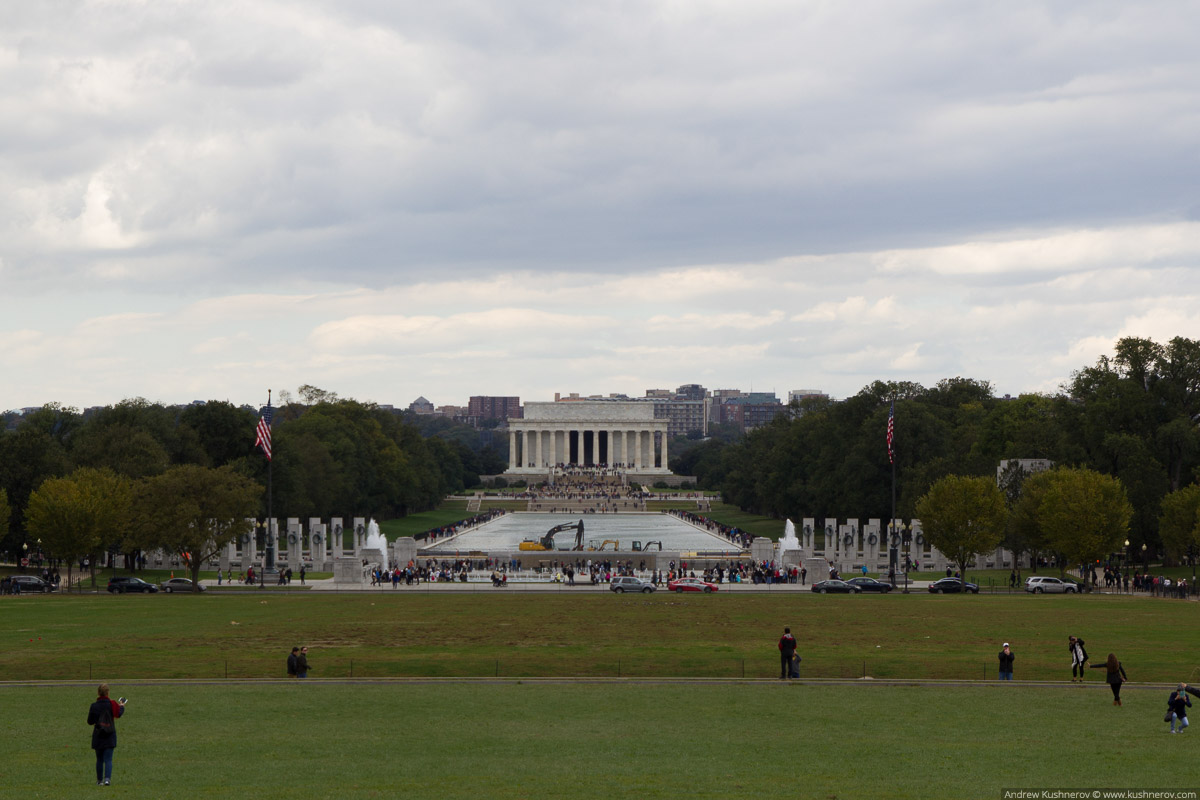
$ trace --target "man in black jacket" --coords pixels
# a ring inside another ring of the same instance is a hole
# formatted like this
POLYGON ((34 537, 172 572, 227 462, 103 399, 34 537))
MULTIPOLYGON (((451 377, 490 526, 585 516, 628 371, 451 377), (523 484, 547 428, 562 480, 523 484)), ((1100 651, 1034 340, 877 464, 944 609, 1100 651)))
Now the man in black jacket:
POLYGON ((1013 663, 1015 656, 1011 651, 1009 643, 1005 642, 999 654, 999 679, 1009 681, 1013 680, 1013 663))
POLYGON ((790 627, 785 627, 785 631, 778 644, 781 660, 781 680, 786 680, 791 676, 792 660, 796 650, 796 641, 790 631, 790 627))
POLYGON ((299 655, 299 647, 293 647, 287 659, 287 673, 289 678, 297 678, 297 663, 299 655))

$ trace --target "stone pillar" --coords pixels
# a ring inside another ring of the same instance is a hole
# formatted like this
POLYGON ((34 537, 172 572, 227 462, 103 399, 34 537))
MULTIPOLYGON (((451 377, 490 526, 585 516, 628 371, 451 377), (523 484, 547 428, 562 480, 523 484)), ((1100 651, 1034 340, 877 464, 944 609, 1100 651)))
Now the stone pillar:
POLYGON ((517 435, 515 429, 510 428, 510 448, 509 469, 512 470, 516 468, 517 460, 517 435))
POLYGON ((550 433, 549 460, 549 464, 552 468, 558 461, 557 456, 557 448, 558 430, 551 430, 550 433))
POLYGON ((635 470, 640 472, 643 464, 643 452, 642 431, 634 431, 635 451, 635 460, 634 458, 635 470))
POLYGON ((352 553, 354 558, 361 558, 364 542, 366 535, 366 519, 356 516, 353 520, 353 548, 352 553))
POLYGON ((664 430, 663 434, 661 448, 661 466, 663 470, 669 469, 668 464, 668 432, 664 430))
POLYGON ((344 539, 344 533, 343 529, 344 521, 342 518, 331 518, 328 531, 329 557, 333 560, 343 557, 344 539))

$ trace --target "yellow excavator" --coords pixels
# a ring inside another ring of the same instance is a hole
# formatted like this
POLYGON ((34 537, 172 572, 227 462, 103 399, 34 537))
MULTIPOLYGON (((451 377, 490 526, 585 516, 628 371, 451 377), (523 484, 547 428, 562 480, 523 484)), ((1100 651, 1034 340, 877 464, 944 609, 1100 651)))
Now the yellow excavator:
POLYGON ((584 524, 582 518, 576 523, 563 523, 552 528, 539 540, 523 540, 518 547, 520 551, 551 551, 556 550, 554 539, 555 535, 566 530, 576 530, 575 543, 571 550, 579 551, 584 549, 583 544, 584 524))
POLYGON ((598 547, 589 547, 588 550, 603 551, 607 545, 612 544, 614 552, 619 549, 619 540, 603 540, 598 547))

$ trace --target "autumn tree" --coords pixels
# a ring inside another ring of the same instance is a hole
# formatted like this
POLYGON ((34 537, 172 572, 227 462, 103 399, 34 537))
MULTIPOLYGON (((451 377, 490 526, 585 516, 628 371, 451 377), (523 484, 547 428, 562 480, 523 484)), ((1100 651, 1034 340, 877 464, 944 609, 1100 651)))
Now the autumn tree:
POLYGON ((1192 549, 1200 545, 1200 485, 1193 484, 1164 496, 1162 501, 1159 530, 1166 553, 1177 558, 1194 554, 1192 549))
POLYGON ((138 524, 145 530, 155 530, 156 545, 185 556, 193 583, 193 591, 198 590, 199 574, 202 564, 220 552, 222 548, 243 534, 251 533, 263 487, 252 480, 238 474, 231 467, 209 468, 193 465, 181 465, 146 480, 140 490, 137 510, 138 524))
POLYGON ((67 477, 47 479, 32 493, 25 513, 26 527, 30 535, 38 537, 48 553, 65 561, 68 571, 68 588, 72 583, 73 565, 84 556, 90 557, 93 587, 97 554, 106 542, 115 541, 129 521, 132 493, 130 481, 108 469, 80 468, 67 477))
POLYGON ((996 548, 1004 533, 1007 514, 1004 494, 992 478, 948 475, 935 482, 916 505, 923 532, 929 542, 959 566, 962 579, 966 581, 967 565, 975 558, 996 548))
POLYGON ((1092 470, 1081 468, 1060 468, 1047 473, 1050 477, 1038 509, 1039 524, 1051 549, 1063 556, 1066 562, 1082 565, 1120 549, 1128 532, 1133 510, 1119 479, 1092 470))

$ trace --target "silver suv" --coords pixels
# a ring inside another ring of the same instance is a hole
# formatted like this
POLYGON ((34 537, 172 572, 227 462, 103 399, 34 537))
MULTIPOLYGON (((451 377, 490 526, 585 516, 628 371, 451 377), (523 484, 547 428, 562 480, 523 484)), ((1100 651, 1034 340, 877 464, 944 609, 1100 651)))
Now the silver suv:
POLYGON ((1074 583, 1066 582, 1058 578, 1052 577, 1046 577, 1034 576, 1027 579, 1025 585, 1025 591, 1033 593, 1076 593, 1076 586, 1074 583))
POLYGON ((630 576, 620 576, 613 579, 610 585, 610 590, 617 593, 634 592, 651 593, 655 591, 657 587, 653 584, 641 578, 630 576))

